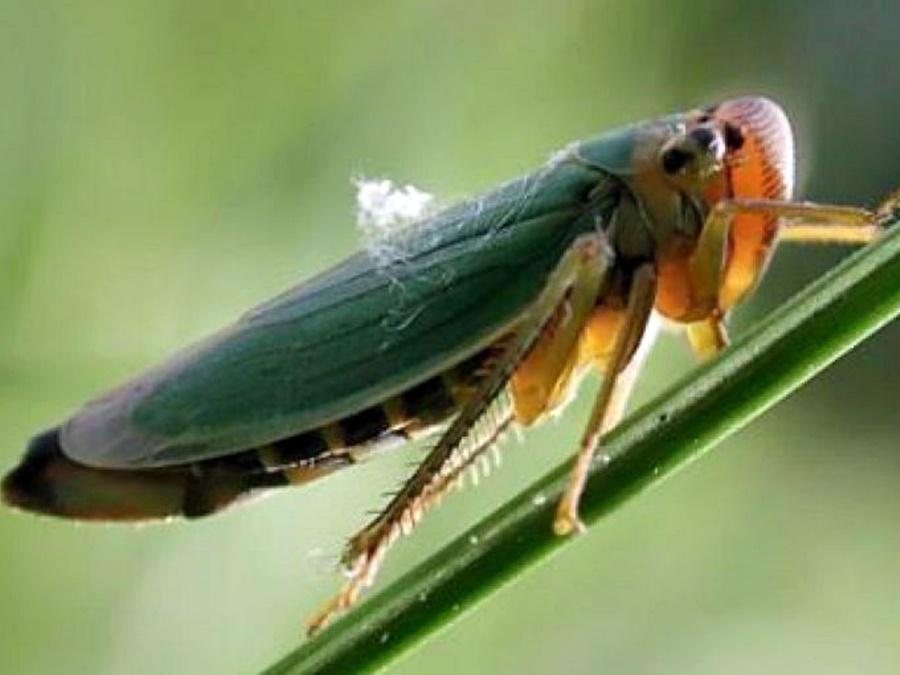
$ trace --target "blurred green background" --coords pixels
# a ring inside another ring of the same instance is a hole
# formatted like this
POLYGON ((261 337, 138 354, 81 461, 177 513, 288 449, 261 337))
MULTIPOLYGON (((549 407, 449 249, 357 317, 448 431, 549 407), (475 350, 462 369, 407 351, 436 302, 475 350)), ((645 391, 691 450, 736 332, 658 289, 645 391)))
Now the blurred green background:
MULTIPOLYGON (((351 177, 368 174, 414 183, 448 201, 533 168, 566 142, 623 123, 742 93, 764 93, 784 103, 796 127, 801 195, 833 202, 872 203, 900 182, 900 71, 896 45, 900 6, 890 2, 661 2, 377 2, 3 2, 0 18, 0 463, 13 466, 31 433, 59 420, 87 398, 236 316, 240 311, 350 253, 357 245, 351 177)), ((900 673, 900 460, 897 413, 900 332, 894 325, 664 487, 634 501, 551 563, 530 574, 395 666, 395 673, 567 672, 572 673, 900 673)), ((1 673, 252 673, 296 645, 302 619, 337 587, 333 565, 343 540, 406 474, 412 449, 203 522, 144 527, 80 526, 3 511, 0 515, 0 665, 1 673)), ((394 578, 568 455, 587 413, 584 396, 561 420, 506 448, 504 468, 479 489, 451 499, 389 558, 381 583, 394 578)), ((735 318, 736 333, 845 255, 846 250, 782 250, 759 294, 735 318)), ((678 336, 666 335, 657 348, 638 393, 643 401, 692 366, 678 336)))

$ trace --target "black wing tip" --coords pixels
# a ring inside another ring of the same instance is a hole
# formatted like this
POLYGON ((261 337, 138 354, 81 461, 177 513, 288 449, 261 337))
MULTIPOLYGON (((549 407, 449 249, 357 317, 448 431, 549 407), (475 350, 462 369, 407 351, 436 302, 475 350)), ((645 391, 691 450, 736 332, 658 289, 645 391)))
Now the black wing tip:
POLYGON ((162 469, 128 470, 105 470, 82 465, 66 456, 61 446, 59 426, 34 436, 19 464, 3 478, 0 488, 3 503, 11 507, 32 513, 78 520, 107 521, 128 521, 164 519, 179 515, 194 518, 210 515, 256 492, 255 488, 268 487, 268 483, 241 474, 219 473, 198 476, 191 465, 162 469))
POLYGON ((47 471, 52 464, 59 461, 70 461, 63 455, 59 441, 59 428, 55 427, 32 438, 19 465, 5 476, 0 487, 3 502, 10 506, 28 511, 46 514, 57 514, 57 501, 52 481, 48 480, 47 471))

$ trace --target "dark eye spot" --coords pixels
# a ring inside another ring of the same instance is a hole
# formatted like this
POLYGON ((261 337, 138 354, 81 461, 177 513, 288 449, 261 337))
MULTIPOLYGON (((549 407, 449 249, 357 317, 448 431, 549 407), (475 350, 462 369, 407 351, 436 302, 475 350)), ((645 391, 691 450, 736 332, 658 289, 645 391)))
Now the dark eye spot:
POLYGON ((744 137, 740 129, 736 126, 730 123, 726 123, 724 131, 724 134, 726 146, 729 150, 738 150, 744 145, 744 137))
POLYGON ((661 159, 663 169, 668 174, 673 174, 679 171, 683 168, 691 161, 692 157, 690 153, 679 148, 673 147, 663 152, 661 159))
POLYGON ((705 127, 699 127, 690 132, 690 135, 701 149, 705 150, 709 149, 714 141, 715 137, 712 131, 705 127))

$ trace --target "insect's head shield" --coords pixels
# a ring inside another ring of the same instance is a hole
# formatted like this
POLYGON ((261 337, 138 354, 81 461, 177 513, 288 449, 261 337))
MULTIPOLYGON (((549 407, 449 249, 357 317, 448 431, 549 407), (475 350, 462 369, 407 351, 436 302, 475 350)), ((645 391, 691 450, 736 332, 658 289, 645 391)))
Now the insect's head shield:
POLYGON ((725 101, 704 111, 708 115, 726 129, 731 129, 739 133, 743 142, 726 164, 730 186, 729 192, 732 197, 782 200, 791 198, 794 185, 794 147, 793 136, 787 116, 777 104, 765 97, 745 97, 725 101))
POLYGON ((785 200, 790 198, 793 186, 794 158, 792 133, 785 114, 778 105, 763 97, 747 97, 727 100, 712 106, 660 121, 656 126, 664 131, 654 151, 650 173, 662 179, 665 189, 653 191, 652 180, 645 181, 642 192, 646 210, 655 215, 655 237, 664 269, 677 270, 663 287, 671 290, 680 287, 690 260, 704 259, 706 267, 717 272, 690 282, 706 285, 691 297, 675 291, 664 301, 662 312, 671 318, 703 318, 710 310, 723 314, 748 294, 761 275, 771 254, 778 228, 777 217, 770 213, 730 212, 727 222, 709 217, 717 204, 731 200, 785 200), (674 209, 671 202, 665 210, 665 195, 677 196, 674 209))
MULTIPOLYGON (((745 97, 726 101, 705 111, 714 119, 739 131, 743 141, 741 148, 728 158, 722 178, 708 186, 704 196, 709 204, 728 198, 772 200, 786 200, 791 198, 794 184, 794 150, 793 137, 787 117, 780 107, 769 99, 758 97, 745 97)), ((775 215, 759 213, 737 213, 731 220, 721 278, 718 303, 721 311, 725 312, 746 297, 761 277, 771 256, 778 228, 778 220, 775 215)))

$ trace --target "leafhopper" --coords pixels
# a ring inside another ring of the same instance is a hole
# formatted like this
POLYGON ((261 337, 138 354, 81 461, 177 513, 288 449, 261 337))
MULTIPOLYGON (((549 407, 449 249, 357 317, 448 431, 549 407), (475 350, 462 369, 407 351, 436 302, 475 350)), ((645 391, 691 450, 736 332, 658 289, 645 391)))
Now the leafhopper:
POLYGON ((878 237, 892 203, 876 210, 792 201, 794 150, 789 121, 775 102, 758 98, 741 98, 631 126, 570 145, 535 172, 385 235, 376 250, 365 250, 249 312, 224 329, 80 408, 67 421, 33 438, 22 461, 2 482, 5 503, 29 511, 80 520, 123 521, 206 516, 247 498, 279 487, 300 485, 357 462, 380 446, 436 431, 429 453, 376 518, 350 539, 342 557, 348 577, 341 591, 308 622, 313 632, 353 605, 373 580, 388 548, 470 471, 478 468, 508 428, 532 426, 563 406, 587 372, 599 372, 603 382, 575 456, 570 481, 557 509, 554 530, 562 536, 581 529, 578 506, 586 475, 606 431, 619 421, 651 335, 647 326, 655 314, 682 328, 698 358, 710 358, 728 345, 725 321, 731 308, 752 293, 778 242, 864 244, 878 237))

